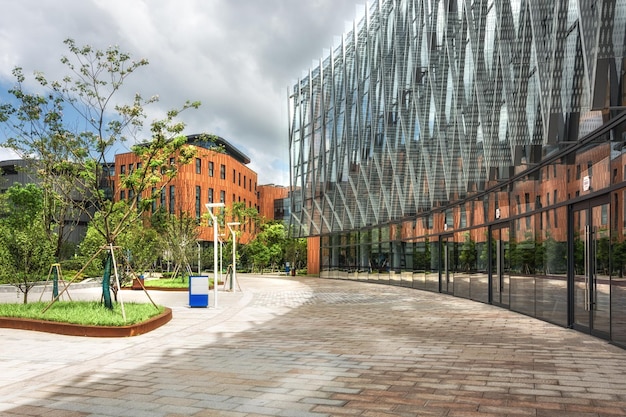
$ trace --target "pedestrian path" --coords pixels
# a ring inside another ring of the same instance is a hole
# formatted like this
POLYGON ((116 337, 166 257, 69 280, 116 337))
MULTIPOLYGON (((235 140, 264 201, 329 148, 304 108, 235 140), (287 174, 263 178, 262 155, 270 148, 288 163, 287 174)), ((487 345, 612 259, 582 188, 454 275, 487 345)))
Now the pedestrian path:
MULTIPOLYGON (((466 417, 476 416, 597 417, 626 415, 626 351, 604 341, 496 307, 440 294, 360 282, 311 278, 268 277, 239 274, 242 292, 218 292, 218 308, 213 308, 212 291, 209 308, 188 308, 187 293, 150 291, 153 300, 173 309, 173 321, 147 334, 130 338, 94 339, 0 328, 0 416, 133 416, 168 417, 191 416, 433 416, 466 417)), ((72 298, 100 297, 98 288, 73 290, 72 298)), ((122 291, 125 301, 140 300, 146 295, 139 291, 122 291)))

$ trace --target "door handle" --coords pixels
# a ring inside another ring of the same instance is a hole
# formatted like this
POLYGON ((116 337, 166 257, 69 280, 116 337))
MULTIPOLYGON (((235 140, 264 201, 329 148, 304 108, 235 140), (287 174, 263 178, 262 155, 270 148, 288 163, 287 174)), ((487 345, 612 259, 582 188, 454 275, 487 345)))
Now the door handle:
POLYGON ((589 311, 591 306, 590 303, 590 276, 592 272, 591 269, 592 269, 590 259, 590 247, 591 231, 589 225, 585 225, 585 243, 584 248, 585 270, 585 293, 584 291, 585 300, 584 302, 586 311, 589 311))

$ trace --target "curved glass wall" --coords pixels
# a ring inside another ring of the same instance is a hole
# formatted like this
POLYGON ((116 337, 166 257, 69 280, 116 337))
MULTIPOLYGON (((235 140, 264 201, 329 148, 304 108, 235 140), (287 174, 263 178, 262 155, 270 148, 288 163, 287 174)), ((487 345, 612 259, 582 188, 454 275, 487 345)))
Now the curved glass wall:
POLYGON ((516 0, 492 1, 382 0, 373 3, 364 15, 319 64, 289 90, 292 224, 298 236, 321 236, 321 260, 313 260, 322 276, 362 280, 438 292, 494 304, 564 326, 570 326, 626 346, 626 251, 624 241, 626 210, 626 1, 521 2, 516 0))

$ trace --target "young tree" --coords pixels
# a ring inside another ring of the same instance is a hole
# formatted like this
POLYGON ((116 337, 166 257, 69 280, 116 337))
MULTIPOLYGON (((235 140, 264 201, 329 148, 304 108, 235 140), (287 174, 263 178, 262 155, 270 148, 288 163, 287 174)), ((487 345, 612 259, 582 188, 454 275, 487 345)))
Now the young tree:
POLYGON ((0 105, 0 120, 7 129, 10 135, 5 145, 11 148, 28 162, 22 169, 29 171, 33 178, 38 177, 43 194, 43 224, 48 240, 55 245, 55 257, 59 259, 63 246, 78 223, 80 219, 76 202, 78 193, 74 191, 76 185, 75 172, 67 163, 71 158, 73 150, 81 147, 80 138, 67 129, 62 118, 64 103, 62 97, 56 94, 38 94, 28 93, 24 83, 26 79, 21 68, 17 67, 12 71, 16 81, 16 86, 8 91, 13 98, 11 102, 0 105))
POLYGON ((254 207, 246 207, 244 202, 233 202, 232 206, 229 207, 228 206, 220 222, 225 223, 224 218, 229 218, 228 222, 229 221, 238 222, 242 224, 250 224, 251 228, 253 226, 257 228, 259 227, 260 217, 258 210, 254 207))
MULTIPOLYGON (((182 110, 199 107, 199 102, 188 102, 177 109, 169 110, 164 118, 150 123, 150 132, 147 138, 143 130, 147 106, 159 100, 156 96, 146 99, 137 92, 129 103, 120 103, 124 85, 130 76, 149 63, 146 59, 135 61, 115 45, 101 51, 88 45, 79 46, 71 38, 65 41, 70 53, 61 59, 69 73, 59 81, 49 81, 43 73, 36 73, 35 78, 45 93, 26 94, 21 84, 26 80, 18 67, 14 73, 18 79, 18 86, 12 92, 18 100, 19 106, 5 105, 2 110, 2 119, 11 124, 16 134, 7 143, 24 155, 32 155, 36 158, 51 159, 51 170, 67 175, 72 191, 82 194, 80 199, 73 198, 62 186, 54 189, 66 198, 80 204, 81 212, 93 218, 94 206, 101 217, 98 230, 108 244, 113 244, 127 221, 112 221, 121 209, 123 220, 136 221, 177 171, 177 167, 188 163, 195 153, 195 147, 183 147, 187 138, 182 134, 185 124, 176 120, 182 110), (134 199, 126 206, 115 205, 105 191, 110 186, 111 177, 105 168, 123 143, 131 139, 135 144, 130 147, 141 159, 141 167, 122 177, 120 187, 128 189, 141 198, 134 199), (31 125, 43 125, 42 129, 33 134, 31 125), (66 120, 67 113, 77 115, 78 119, 66 120), (173 165, 168 162, 171 157, 177 158, 173 165)), ((48 171, 41 174, 47 178, 48 171)))
MULTIPOLYGON (((78 203, 82 213, 92 218, 96 212, 101 219, 95 226, 108 246, 114 246, 118 236, 128 224, 139 220, 143 212, 177 173, 177 167, 188 163, 195 153, 195 147, 185 146, 186 137, 182 134, 185 124, 176 120, 182 110, 199 107, 200 102, 188 102, 177 109, 168 110, 164 119, 151 122, 148 137, 143 133, 144 121, 147 116, 145 107, 157 101, 157 97, 145 98, 137 92, 128 103, 121 103, 123 88, 128 78, 149 62, 144 59, 136 61, 115 46, 100 51, 88 45, 79 46, 71 38, 65 41, 70 53, 61 59, 69 73, 59 81, 50 81, 41 73, 36 73, 35 77, 45 94, 16 94, 17 100, 23 105, 15 107, 4 106, 0 119, 19 127, 21 121, 26 126, 44 121, 50 123, 49 129, 43 129, 41 135, 31 135, 28 129, 20 130, 8 143, 23 154, 40 157, 52 154, 57 146, 62 146, 61 157, 52 164, 55 172, 67 173, 72 191, 79 193, 81 198, 75 198, 59 187, 54 190, 65 194, 59 201, 78 203), (115 205, 105 190, 111 188, 111 178, 106 167, 122 143, 131 140, 135 143, 131 148, 141 160, 141 167, 121 177, 120 188, 126 188, 139 198, 132 199, 127 205, 115 205), (78 119, 66 120, 66 114, 78 114, 78 119), (171 157, 175 158, 175 164, 169 163, 171 157)), ((24 80, 17 68, 18 83, 24 80)))
POLYGON ((31 183, 23 187, 19 185, 11 186, 6 193, 0 196, 0 278, 4 281, 16 286, 23 294, 23 302, 28 303, 28 293, 36 281, 43 279, 51 264, 53 257, 53 248, 48 239, 46 239, 41 217, 43 197, 41 189, 31 183))
POLYGON ((284 256, 286 260, 291 262, 292 266, 296 271, 306 266, 307 262, 307 242, 306 238, 288 238, 285 243, 285 247, 284 256))
POLYGON ((284 262, 284 249, 287 241, 286 237, 285 228, 283 223, 271 221, 261 225, 260 230, 257 234, 254 240, 246 245, 244 250, 247 258, 252 260, 254 266, 261 268, 265 267, 269 265, 273 269, 275 269, 284 262))
POLYGON ((257 268, 261 273, 264 268, 268 266, 270 262, 271 256, 269 248, 264 245, 260 240, 255 239, 249 243, 242 249, 243 257, 251 263, 251 268, 253 272, 257 268))
MULTIPOLYGON (((124 263, 133 268, 134 272, 141 274, 147 270, 158 258, 161 251, 161 247, 160 240, 155 230, 151 227, 143 222, 129 222, 121 228, 123 230, 117 238, 117 243, 120 250, 118 252, 118 264, 124 263)), ((99 231, 102 227, 102 217, 98 213, 90 223, 85 237, 79 246, 82 260, 87 260, 96 255, 106 243, 105 239, 99 231)), ((102 265, 106 259, 106 255, 101 254, 93 268, 88 269, 91 271, 99 270, 99 265, 102 265)), ((124 212, 124 209, 118 209, 118 216, 111 220, 115 227, 120 227, 116 223, 123 220, 120 214, 124 212)), ((127 201, 119 201, 115 205, 127 205, 127 201)))
POLYGON ((197 249, 197 242, 199 234, 198 223, 196 218, 181 210, 178 214, 170 214, 161 209, 152 215, 151 220, 152 225, 159 235, 161 242, 161 246, 169 255, 174 262, 174 266, 175 276, 181 269, 190 268, 197 249))

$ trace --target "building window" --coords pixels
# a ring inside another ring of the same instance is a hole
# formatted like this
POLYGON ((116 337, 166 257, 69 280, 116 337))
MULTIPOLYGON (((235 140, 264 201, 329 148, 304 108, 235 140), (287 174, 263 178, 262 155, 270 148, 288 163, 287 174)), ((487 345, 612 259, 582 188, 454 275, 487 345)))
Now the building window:
POLYGON ((202 160, 200 158, 196 158, 196 174, 201 174, 201 172, 202 160))
POLYGON ((169 188, 169 212, 170 214, 174 214, 175 212, 175 187, 174 185, 170 185, 169 188))
POLYGON ((200 218, 201 212, 201 189, 200 185, 195 187, 196 193, 196 197, 195 195, 196 201, 195 207, 196 211, 196 218, 199 222, 200 218))
POLYGON ((214 192, 213 188, 209 188, 208 191, 208 201, 209 203, 213 203, 214 201, 214 192))
POLYGON ((223 164, 221 164, 220 167, 220 179, 224 180, 226 177, 226 166, 223 164))
POLYGON ((524 195, 525 199, 525 212, 529 212, 531 210, 530 203, 530 195, 529 193, 525 193, 524 195))
POLYGON ((125 165, 121 165, 120 168, 120 173, 121 175, 125 175, 126 173, 126 167, 125 165))
POLYGON ((461 228, 465 228, 467 225, 467 220, 465 204, 460 207, 460 226, 461 228))
POLYGON ((129 174, 133 174, 132 173, 134 169, 134 165, 135 164, 131 163, 129 165, 129 174))
POLYGON ((233 183, 236 183, 236 172, 234 168, 233 171, 233 183))
POLYGON ((241 186, 241 173, 238 173, 238 186, 241 186))
POLYGON ((624 200, 623 209, 623 227, 626 228, 626 191, 624 191, 623 194, 623 202, 624 200))
POLYGON ((166 206, 166 196, 164 191, 166 190, 162 189, 161 188, 159 195, 160 193, 160 206, 162 210, 164 210, 166 206))
POLYGON ((225 192, 226 191, 222 190, 220 192, 220 203, 225 203, 225 192))
POLYGON ((214 175, 214 164, 211 160, 209 163, 208 171, 209 169, 209 177, 213 177, 214 175))
POLYGON ((246 176, 244 174, 243 186, 245 190, 246 188, 246 176))
POLYGON ((559 227, 558 224, 558 209, 554 209, 553 215, 554 221, 554 226, 555 228, 559 227))
POLYGON ((125 200, 126 196, 126 194, 124 190, 121 190, 120 193, 120 201, 121 201, 125 200))
POLYGON ((156 192, 156 187, 152 187, 151 194, 152 198, 151 209, 152 213, 156 212, 157 205, 155 196, 156 192))
POLYGON ((115 185, 114 181, 110 181, 109 187, 107 187, 104 189, 105 193, 105 198, 108 200, 112 200, 115 192, 115 185))
POLYGON ((142 168, 142 163, 138 162, 136 165, 136 169, 139 170, 142 168))
POLYGON ((452 209, 447 209, 444 214, 445 218, 445 224, 449 227, 454 227, 454 218, 452 209))

